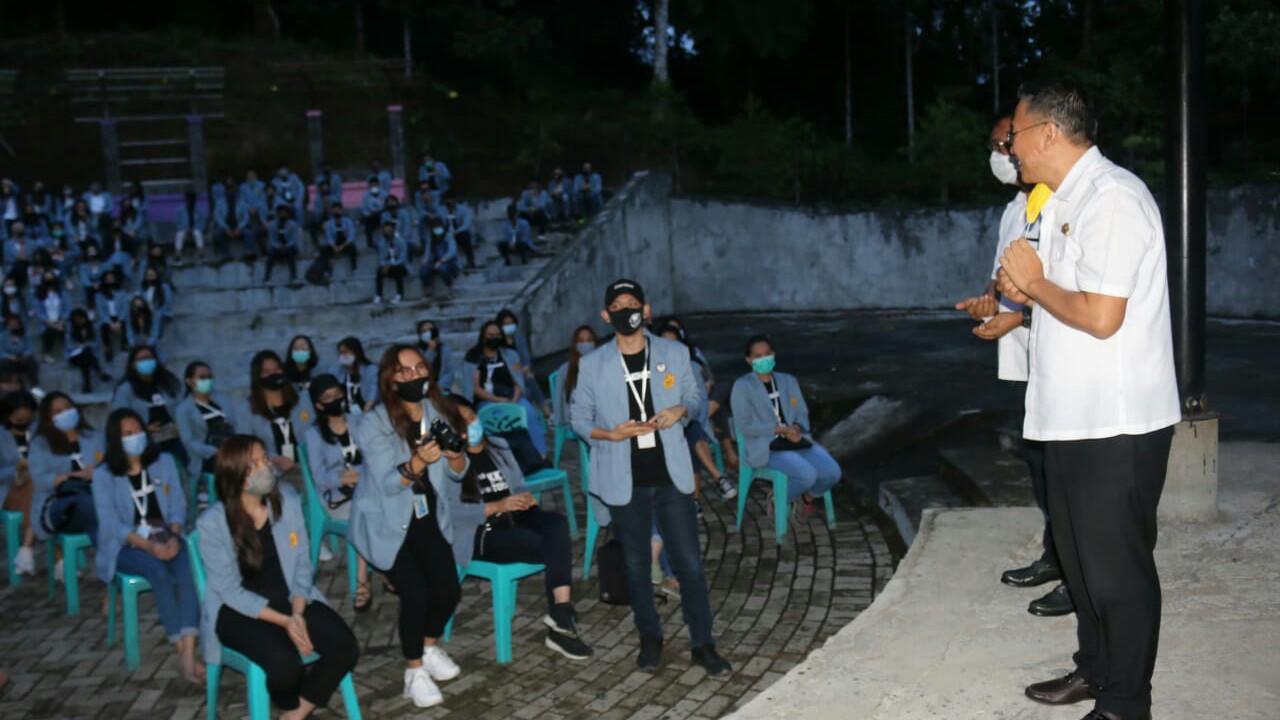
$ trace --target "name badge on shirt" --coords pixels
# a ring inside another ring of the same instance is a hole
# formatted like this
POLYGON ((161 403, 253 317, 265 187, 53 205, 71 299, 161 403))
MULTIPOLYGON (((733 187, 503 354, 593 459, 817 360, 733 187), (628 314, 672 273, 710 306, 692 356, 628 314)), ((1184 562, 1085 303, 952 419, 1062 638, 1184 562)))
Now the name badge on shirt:
POLYGON ((295 459, 295 455, 294 453, 295 447, 293 443, 284 443, 281 448, 281 455, 291 459, 295 459))
POLYGON ((636 437, 638 449, 645 450, 656 448, 656 432, 638 436, 636 437))
POLYGON ((422 494, 414 494, 413 506, 416 519, 421 519, 425 517, 429 514, 429 504, 426 495, 422 494))

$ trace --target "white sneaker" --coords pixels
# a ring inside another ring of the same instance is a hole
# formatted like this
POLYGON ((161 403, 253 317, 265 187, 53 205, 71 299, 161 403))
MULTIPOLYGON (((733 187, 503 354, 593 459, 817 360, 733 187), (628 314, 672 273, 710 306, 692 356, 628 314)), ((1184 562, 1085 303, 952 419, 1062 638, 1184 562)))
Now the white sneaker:
POLYGON ((405 670, 403 696, 412 698, 414 705, 420 708, 426 708, 440 705, 443 701, 442 693, 432 680, 424 666, 419 668, 409 668, 405 670))
POLYGON ((24 546, 19 548, 15 560, 16 571, 20 575, 34 575, 34 555, 31 547, 24 546))
POLYGON ((319 555, 319 562, 327 562, 333 560, 334 556, 327 546, 327 545, 322 543, 319 555))
POLYGON ((373 299, 373 304, 375 305, 379 305, 383 302, 381 296, 375 296, 373 299))
POLYGON ((460 668, 452 661, 444 650, 438 646, 424 647, 423 658, 423 667, 435 681, 446 681, 454 679, 460 675, 460 668))
POLYGON ((392 304, 396 304, 400 303, 402 298, 401 295, 397 294, 392 298, 391 303, 392 304))
POLYGON ((64 561, 60 558, 56 563, 54 570, 55 579, 59 584, 63 584, 65 582, 64 577, 64 561))

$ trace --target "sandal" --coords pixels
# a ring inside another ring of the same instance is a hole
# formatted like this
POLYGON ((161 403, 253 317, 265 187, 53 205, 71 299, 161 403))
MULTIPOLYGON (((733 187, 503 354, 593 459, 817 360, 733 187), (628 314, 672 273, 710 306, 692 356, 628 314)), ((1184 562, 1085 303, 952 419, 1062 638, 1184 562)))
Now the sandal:
POLYGON ((398 592, 390 580, 384 577, 382 581, 382 586, 384 591, 390 594, 398 596, 398 592))
POLYGON ((371 587, 367 581, 357 582, 353 607, 354 611, 359 612, 367 611, 372 606, 372 600, 371 587))

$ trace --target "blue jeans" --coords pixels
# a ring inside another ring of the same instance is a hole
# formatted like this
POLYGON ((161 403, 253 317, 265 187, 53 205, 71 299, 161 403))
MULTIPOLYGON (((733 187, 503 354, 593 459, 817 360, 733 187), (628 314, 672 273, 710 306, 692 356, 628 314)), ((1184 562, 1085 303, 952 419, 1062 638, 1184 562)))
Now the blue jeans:
POLYGON ((424 289, 430 287, 433 278, 438 276, 445 284, 446 286, 451 288, 458 273, 458 265, 454 262, 448 262, 438 269, 435 266, 433 262, 428 261, 423 263, 419 272, 420 281, 424 289))
POLYGON ((54 498, 48 507, 47 517, 41 518, 44 529, 50 533, 71 534, 87 534, 96 545, 97 539, 97 517, 92 495, 86 493, 62 498, 54 498))
POLYGON ((788 477, 788 501, 794 501, 806 493, 815 498, 824 494, 837 484, 841 478, 842 471, 839 465, 825 449, 814 442, 813 447, 803 450, 795 450, 771 452, 766 467, 784 472, 788 477))
POLYGON ((701 556, 696 515, 692 496, 683 493, 671 484, 654 488, 633 488, 631 502, 621 506, 609 506, 616 535, 621 543, 625 560, 630 603, 636 627, 641 637, 662 638, 663 634, 650 581, 651 555, 651 541, 655 521, 664 543, 664 547, 680 585, 682 613, 694 647, 712 644, 712 616, 701 556))
POLYGON ((142 549, 127 546, 122 548, 117 558, 117 571, 145 578, 151 586, 156 608, 170 643, 175 643, 183 636, 197 636, 199 623, 199 607, 185 539, 179 553, 169 561, 162 561, 142 549))

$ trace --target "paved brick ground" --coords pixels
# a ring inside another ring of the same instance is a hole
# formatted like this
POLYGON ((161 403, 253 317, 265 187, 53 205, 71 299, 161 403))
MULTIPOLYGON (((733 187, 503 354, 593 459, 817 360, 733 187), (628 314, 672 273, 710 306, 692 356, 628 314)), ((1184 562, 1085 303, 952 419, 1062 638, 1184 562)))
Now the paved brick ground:
MULTIPOLYGON (((702 537, 719 649, 736 667, 729 680, 712 680, 691 664, 678 601, 659 606, 667 636, 665 664, 657 674, 635 669, 636 638, 628 608, 599 603, 596 579, 574 585, 581 628, 597 655, 591 662, 574 663, 544 649, 541 618, 545 611, 540 575, 521 583, 514 632, 514 663, 504 666, 496 664, 488 583, 467 579, 448 651, 463 669, 461 678, 443 685, 445 705, 422 712, 401 696, 402 672, 395 627, 397 601, 375 589, 375 608, 356 617, 349 607, 344 569, 338 560, 322 565, 319 584, 357 631, 363 652, 355 678, 365 718, 501 718, 717 718, 745 702, 771 684, 867 606, 892 573, 892 557, 874 522, 841 509, 834 532, 817 517, 793 525, 786 546, 779 552, 766 517, 764 486, 756 485, 741 533, 734 529, 733 508, 716 498, 707 498, 702 537)), ((105 648, 104 588, 95 578, 82 577, 82 611, 78 617, 66 617, 63 598, 47 601, 43 574, 0 592, 0 665, 12 678, 0 695, 0 718, 202 718, 206 712, 204 689, 185 683, 176 672, 148 595, 142 602, 142 664, 135 673, 125 671, 121 647, 105 648)), ((236 673, 224 673, 218 717, 245 717, 243 681, 236 673)), ((339 697, 331 710, 317 714, 332 718, 344 716, 339 697)), ((555 494, 546 495, 543 502, 555 508, 555 494)), ((582 541, 575 546, 581 566, 582 541)))

